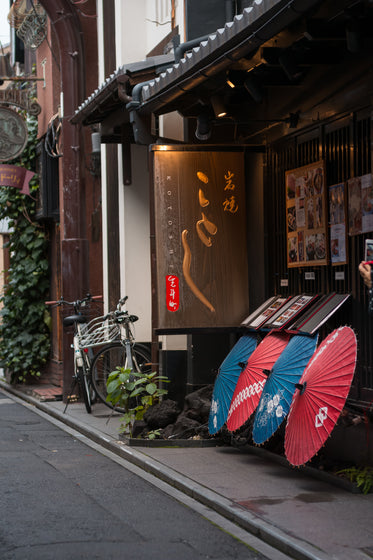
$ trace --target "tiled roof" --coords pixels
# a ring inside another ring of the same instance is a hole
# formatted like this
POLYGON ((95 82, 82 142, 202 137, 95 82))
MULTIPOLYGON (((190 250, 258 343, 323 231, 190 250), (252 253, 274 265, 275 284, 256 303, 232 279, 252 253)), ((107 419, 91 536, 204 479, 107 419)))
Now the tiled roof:
POLYGON ((122 65, 103 82, 78 108, 71 120, 74 123, 82 121, 85 117, 89 115, 116 92, 118 88, 118 83, 122 83, 128 79, 132 79, 135 81, 136 76, 155 74, 165 67, 171 65, 174 61, 174 56, 169 54, 149 58, 138 62, 122 65))
MULTIPOLYGON (((257 48, 320 2, 320 0, 254 0, 252 6, 244 9, 242 14, 235 16, 234 20, 225 24, 224 28, 219 29, 196 47, 185 53, 184 58, 174 64, 174 58, 169 55, 164 69, 153 80, 152 76, 141 89, 139 103, 131 105, 151 111, 186 92, 205 80, 228 67, 241 58, 255 52, 257 48)), ((110 95, 112 90, 116 88, 119 81, 139 69, 143 70, 145 65, 156 65, 150 59, 137 63, 121 66, 78 108, 71 122, 82 122, 82 114, 86 115, 100 105, 101 101, 110 95)), ((159 62, 157 66, 159 71, 159 62)))
POLYGON ((218 30, 212 34, 197 47, 186 53, 185 57, 163 72, 151 82, 143 87, 141 94, 141 106, 151 105, 151 109, 165 101, 167 95, 174 98, 196 86, 198 81, 202 81, 227 68, 244 56, 255 53, 256 49, 306 12, 311 8, 320 3, 320 0, 255 0, 251 7, 244 9, 242 14, 235 16, 233 22, 226 23, 224 28, 218 30))

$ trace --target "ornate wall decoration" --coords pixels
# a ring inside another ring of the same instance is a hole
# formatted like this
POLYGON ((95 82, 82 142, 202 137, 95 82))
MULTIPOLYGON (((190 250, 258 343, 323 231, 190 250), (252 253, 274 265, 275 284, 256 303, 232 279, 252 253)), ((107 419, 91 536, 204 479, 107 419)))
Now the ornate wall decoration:
POLYGON ((15 111, 7 107, 0 106, 0 162, 9 161, 14 159, 22 153, 27 143, 28 137, 28 133, 26 124, 23 118, 15 111))

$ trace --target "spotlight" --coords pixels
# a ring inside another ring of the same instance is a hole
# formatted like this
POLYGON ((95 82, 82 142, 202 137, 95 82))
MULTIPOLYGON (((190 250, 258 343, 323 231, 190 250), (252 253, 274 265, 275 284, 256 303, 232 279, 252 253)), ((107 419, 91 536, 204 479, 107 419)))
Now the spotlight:
POLYGON ((256 103, 261 103, 263 99, 264 95, 263 90, 259 81, 252 75, 248 75, 245 80, 244 85, 245 88, 250 94, 256 103))
POLYGON ((197 127, 195 133, 195 135, 197 139, 202 141, 207 140, 210 138, 211 134, 211 123, 210 118, 207 113, 201 113, 197 118, 197 127))
POLYGON ((214 112, 214 113, 217 118, 221 118, 225 116, 226 116, 227 112, 221 98, 217 97, 218 96, 214 96, 211 98, 211 102, 214 112))
POLYGON ((229 70, 227 74, 227 78, 226 81, 228 85, 232 88, 238 87, 239 86, 243 86, 246 75, 247 77, 247 72, 240 70, 229 70))

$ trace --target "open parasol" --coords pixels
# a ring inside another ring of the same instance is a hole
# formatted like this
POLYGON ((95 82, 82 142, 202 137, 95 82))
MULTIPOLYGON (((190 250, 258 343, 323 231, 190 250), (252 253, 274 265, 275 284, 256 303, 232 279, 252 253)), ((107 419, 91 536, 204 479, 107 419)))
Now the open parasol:
POLYGON ((288 344, 274 365, 267 379, 260 398, 255 417, 253 428, 253 439, 255 443, 260 444, 269 439, 278 428, 288 413, 289 411, 296 384, 301 377, 316 348, 317 340, 317 335, 313 337, 308 337, 297 335, 292 337, 288 344))
POLYGON ((220 366, 215 382, 213 392, 208 424, 209 432, 212 435, 219 431, 226 421, 229 408, 231 401, 238 379, 250 356, 256 347, 257 343, 257 334, 249 334, 241 337, 233 347, 220 366))
POLYGON ((320 449, 332 431, 348 396, 355 369, 357 353, 357 344, 355 335, 352 329, 348 327, 340 327, 331 333, 320 345, 307 366, 296 388, 292 401, 287 421, 285 433, 285 454, 290 463, 297 466, 305 463, 313 457, 320 449))
POLYGON ((227 426, 230 431, 234 431, 241 427, 255 410, 258 404, 267 376, 264 370, 270 370, 273 366, 286 346, 289 340, 289 336, 287 333, 273 332, 269 332, 253 352, 239 378, 233 395, 227 418, 227 426))

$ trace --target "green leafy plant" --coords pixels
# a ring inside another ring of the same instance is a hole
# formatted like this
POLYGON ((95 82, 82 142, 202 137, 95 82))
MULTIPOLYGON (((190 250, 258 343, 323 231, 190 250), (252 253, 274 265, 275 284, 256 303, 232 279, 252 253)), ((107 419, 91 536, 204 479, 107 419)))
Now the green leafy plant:
POLYGON ((337 472, 336 474, 345 476, 352 482, 357 484, 358 488, 360 488, 363 494, 368 494, 372 490, 373 486, 373 467, 366 466, 366 467, 354 467, 343 469, 337 472))
MULTIPOLYGON (((156 372, 148 373, 131 371, 122 367, 118 367, 109 376, 107 382, 107 396, 106 400, 115 406, 125 411, 121 422, 120 433, 128 433, 132 438, 132 433, 133 425, 136 420, 142 420, 146 411, 153 405, 157 403, 163 395, 167 394, 167 390, 159 388, 158 381, 170 382, 165 376, 159 376, 156 372)), ((156 429, 148 434, 149 439, 154 439, 158 434, 156 429)))
MULTIPOLYGON (((35 221, 36 207, 36 194, 39 187, 37 174, 30 181, 30 196, 23 194, 16 188, 0 187, 0 219, 7 219, 10 231, 9 242, 5 245, 9 248, 10 264, 3 293, 0 299, 2 303, 0 330, 0 353, 1 365, 9 370, 12 382, 24 382, 29 375, 39 377, 41 367, 45 364, 50 352, 50 339, 48 325, 48 314, 44 303, 49 286, 49 267, 47 257, 47 239, 44 227, 35 221)), ((27 121, 28 131, 28 142, 24 151, 18 159, 8 163, 21 166, 35 172, 36 164, 37 123, 36 117, 29 117, 27 121)))

